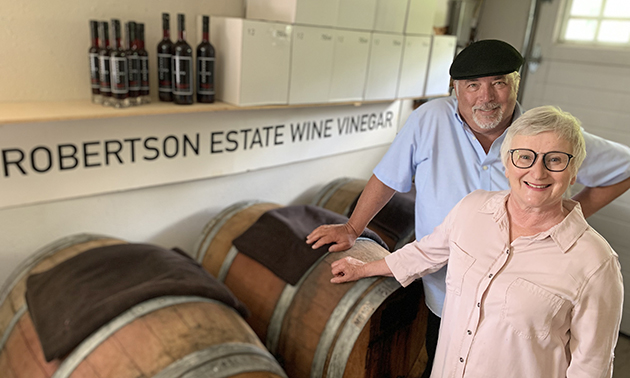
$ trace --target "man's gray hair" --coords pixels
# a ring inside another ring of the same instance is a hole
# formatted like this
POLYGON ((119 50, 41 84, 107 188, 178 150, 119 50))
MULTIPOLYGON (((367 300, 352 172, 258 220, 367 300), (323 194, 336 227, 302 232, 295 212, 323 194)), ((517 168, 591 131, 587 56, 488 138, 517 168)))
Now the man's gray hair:
POLYGON ((524 113, 508 127, 506 135, 501 147, 501 156, 503 163, 506 167, 509 162, 509 154, 508 150, 519 146, 512 146, 512 141, 515 135, 520 135, 531 136, 546 132, 553 132, 560 138, 570 143, 572 147, 572 151, 568 152, 574 156, 570 164, 573 175, 577 175, 577 172, 583 161, 586 155, 586 149, 580 121, 570 113, 562 111, 560 108, 552 106, 541 106, 530 110, 524 113))

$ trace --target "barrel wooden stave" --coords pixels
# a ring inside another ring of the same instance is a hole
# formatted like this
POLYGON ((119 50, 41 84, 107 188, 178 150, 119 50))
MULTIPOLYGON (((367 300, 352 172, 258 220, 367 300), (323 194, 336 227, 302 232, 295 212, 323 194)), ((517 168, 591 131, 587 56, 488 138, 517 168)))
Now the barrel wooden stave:
POLYGON ((248 323, 261 340, 267 340, 267 329, 272 318, 275 306, 279 299, 286 284, 283 280, 279 278, 272 272, 251 258, 239 252, 233 262, 224 282, 234 295, 241 300, 254 315, 247 318, 248 323))
MULTIPOLYGON (((231 345, 245 345, 260 351, 263 359, 268 353, 256 335, 235 310, 219 302, 200 298, 200 301, 173 304, 150 312, 136 318, 103 340, 99 340, 93 335, 85 341, 88 345, 97 344, 67 375, 72 378, 127 378, 150 377, 177 363, 189 355, 205 348, 220 348, 231 345)), ((72 245, 72 239, 52 248, 45 248, 18 274, 14 284, 4 296, 3 313, 11 317, 3 331, 8 331, 5 344, 0 346, 0 370, 3 378, 49 378, 57 373, 64 360, 46 362, 33 324, 24 302, 25 283, 28 273, 41 272, 84 251, 98 247, 126 242, 114 238, 96 237, 84 242, 86 235, 80 235, 72 245)), ((279 378, 279 366, 269 371, 248 365, 251 371, 229 376, 233 378, 279 378)), ((269 354, 269 364, 276 364, 269 354)), ((244 354, 242 358, 247 359, 250 355, 244 354)), ((80 348, 81 344, 69 357, 80 348)))
MULTIPOLYGON (((313 363, 322 331, 340 299, 353 287, 353 283, 334 285, 329 282, 331 277, 330 266, 332 262, 345 256, 351 256, 366 261, 376 260, 385 256, 389 253, 372 241, 359 239, 352 250, 330 254, 312 268, 299 287, 287 309, 281 326, 277 349, 270 348, 282 364, 288 376, 294 378, 311 377, 313 363)), ((357 378, 397 376, 420 377, 427 360, 422 358, 426 326, 426 311, 421 286, 419 290, 408 292, 400 290, 374 312, 375 319, 382 319, 384 313, 391 313, 388 303, 394 303, 396 307, 393 311, 402 311, 401 306, 408 306, 415 317, 397 331, 389 331, 389 337, 377 336, 384 340, 375 340, 377 331, 385 332, 381 322, 369 320, 360 333, 349 355, 343 377, 357 378), (398 350, 401 355, 394 358, 388 357, 389 363, 381 363, 386 352, 398 350), (376 343, 383 353, 376 361, 370 357, 377 352, 369 349, 376 343), (391 375, 377 375, 387 370, 391 375)), ((238 251, 225 277, 226 286, 253 311, 247 321, 261 339, 270 345, 268 331, 272 321, 270 315, 276 307, 283 287, 291 287, 262 265, 238 251)), ((239 217, 240 227, 221 228, 215 221, 216 229, 203 231, 206 235, 211 232, 221 240, 221 244, 207 243, 207 249, 197 253, 205 256, 201 264, 210 271, 218 272, 225 258, 232 247, 231 241, 253 224, 264 211, 256 205, 242 208, 235 216, 251 212, 256 215, 239 217)), ((333 349, 328 352, 322 377, 326 376, 333 349)), ((379 278, 372 286, 378 289, 384 278, 379 278)), ((278 207, 267 204, 268 209, 278 207)))

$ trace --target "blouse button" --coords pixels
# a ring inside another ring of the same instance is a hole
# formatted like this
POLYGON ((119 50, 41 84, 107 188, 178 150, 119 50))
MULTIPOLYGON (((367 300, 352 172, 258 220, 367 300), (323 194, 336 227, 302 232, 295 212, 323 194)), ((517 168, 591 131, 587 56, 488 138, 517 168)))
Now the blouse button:
POLYGON ((463 364, 464 360, 461 356, 459 360, 461 361, 459 362, 462 362, 463 364))
POLYGON ((467 330, 467 334, 470 335, 472 334, 471 330, 467 330))

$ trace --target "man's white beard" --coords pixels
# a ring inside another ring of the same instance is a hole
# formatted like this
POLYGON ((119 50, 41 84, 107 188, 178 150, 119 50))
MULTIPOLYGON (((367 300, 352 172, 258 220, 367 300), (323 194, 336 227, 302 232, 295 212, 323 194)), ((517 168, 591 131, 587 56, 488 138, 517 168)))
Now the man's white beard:
POLYGON ((495 128, 499 125, 503 118, 503 111, 499 103, 488 103, 483 106, 474 106, 472 110, 473 110, 473 119, 478 126, 482 129, 486 130, 490 130, 495 128), (494 118, 488 118, 478 115, 474 110, 483 110, 485 111, 495 109, 499 109, 494 118))

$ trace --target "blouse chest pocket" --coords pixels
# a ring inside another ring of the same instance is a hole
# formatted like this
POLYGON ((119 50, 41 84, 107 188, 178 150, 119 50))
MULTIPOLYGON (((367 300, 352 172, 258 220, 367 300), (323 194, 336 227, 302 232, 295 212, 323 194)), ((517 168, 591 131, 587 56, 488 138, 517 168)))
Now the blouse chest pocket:
POLYGON ((502 312, 502 318, 515 333, 522 337, 529 339, 537 338, 544 339, 549 335, 553 319, 561 308, 564 302, 562 298, 546 290, 541 287, 522 278, 518 278, 508 286, 502 312))
POLYGON ((476 260, 476 259, 468 254, 455 243, 451 241, 450 248, 450 253, 446 277, 445 279, 447 290, 459 296, 463 285, 464 279, 467 273, 476 260))

